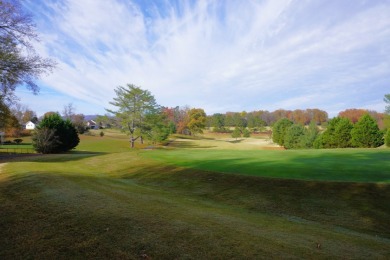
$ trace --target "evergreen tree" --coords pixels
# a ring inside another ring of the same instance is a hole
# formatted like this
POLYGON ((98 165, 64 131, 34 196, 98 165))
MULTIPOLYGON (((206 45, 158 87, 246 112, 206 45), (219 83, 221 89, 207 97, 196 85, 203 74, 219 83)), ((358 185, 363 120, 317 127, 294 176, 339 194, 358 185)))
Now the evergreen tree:
POLYGON ((385 142, 387 147, 390 147, 390 129, 388 129, 385 136, 385 142))
POLYGON ((380 131, 376 121, 368 114, 364 114, 354 126, 351 132, 352 138, 352 144, 357 147, 376 147, 380 146, 384 143, 383 138, 383 133, 380 131))
POLYGON ((293 122, 285 118, 282 118, 275 123, 273 127, 272 139, 274 143, 276 143, 282 146, 284 146, 285 137, 287 129, 293 124, 293 122))
POLYGON ((35 149, 39 152, 46 153, 56 153, 65 152, 70 150, 76 147, 80 141, 78 136, 77 131, 73 125, 69 120, 63 120, 59 114, 55 113, 45 117, 44 118, 37 127, 36 131, 33 137, 33 145, 35 149))
POLYGON ((322 134, 321 139, 322 143, 316 145, 317 147, 330 148, 342 148, 351 147, 351 131, 353 127, 351 122, 348 118, 335 117, 328 122, 327 130, 322 134))
POLYGON ((305 129, 305 134, 302 141, 303 141, 303 147, 306 148, 312 148, 314 147, 314 143, 317 138, 319 134, 319 130, 315 122, 313 120, 309 125, 308 129, 305 129))
POLYGON ((285 137, 284 146, 285 148, 290 149, 295 149, 304 148, 305 129, 302 125, 298 124, 294 124, 287 128, 287 129, 285 137))

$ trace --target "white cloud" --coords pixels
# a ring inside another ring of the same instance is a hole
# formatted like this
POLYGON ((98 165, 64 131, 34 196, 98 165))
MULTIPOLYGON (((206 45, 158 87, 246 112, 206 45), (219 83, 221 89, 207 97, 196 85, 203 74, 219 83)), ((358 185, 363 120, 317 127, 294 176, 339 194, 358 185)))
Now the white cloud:
POLYGON ((42 2, 35 7, 32 1, 29 6, 36 11, 37 19, 45 19, 47 24, 39 23, 42 37, 40 52, 52 55, 59 61, 59 68, 50 76, 42 79, 42 83, 59 92, 102 108, 96 113, 101 113, 113 96, 115 87, 129 83, 139 85, 151 91, 160 104, 168 106, 186 105, 205 108, 208 113, 259 109, 320 107, 334 110, 376 103, 378 96, 366 100, 362 93, 372 92, 380 96, 390 91, 384 84, 390 80, 390 3, 379 1, 349 9, 341 3, 330 3, 324 0, 320 11, 314 3, 303 1, 209 1, 181 2, 177 5, 141 6, 123 1, 87 0, 68 0, 59 2, 42 2))

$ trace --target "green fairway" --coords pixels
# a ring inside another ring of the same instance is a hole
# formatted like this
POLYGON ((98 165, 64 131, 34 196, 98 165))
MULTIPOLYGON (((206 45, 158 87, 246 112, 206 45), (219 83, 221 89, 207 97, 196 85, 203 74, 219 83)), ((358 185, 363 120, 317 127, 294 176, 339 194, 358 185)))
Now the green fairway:
POLYGON ((141 154, 145 157, 154 158, 165 163, 202 170, 258 176, 279 178, 332 181, 383 182, 390 183, 390 149, 353 149, 319 150, 298 150, 278 151, 256 150, 228 150, 186 149, 185 151, 178 149, 173 150, 163 150, 147 151, 141 154))
POLYGON ((240 151, 194 148, 179 148, 151 150, 130 150, 127 136, 107 131, 104 136, 81 136, 81 142, 77 149, 68 154, 40 155, 3 160, 0 167, 0 259, 46 259, 71 258, 144 259, 148 257, 156 259, 248 259, 271 258, 303 258, 318 259, 341 258, 383 259, 390 258, 390 206, 390 187, 385 166, 375 166, 373 162, 388 165, 388 150, 283 151, 240 151), (339 170, 346 179, 361 182, 332 182, 333 178, 305 178, 304 173, 312 169, 320 169, 314 164, 316 160, 324 166, 339 165, 339 170), (257 160, 262 162, 273 161, 266 167, 274 172, 273 177, 284 172, 278 168, 290 168, 291 179, 260 177, 248 172, 255 167, 257 160), (374 170, 368 183, 359 178, 369 161, 381 173, 374 176, 374 170), (231 174, 225 174, 233 165, 238 165, 231 174), (359 174, 353 177, 348 175, 354 168, 359 174), (343 163, 337 161, 337 157, 344 158, 343 163), (218 162, 225 165, 218 168, 218 162), (301 168, 300 175, 295 172, 301 168))

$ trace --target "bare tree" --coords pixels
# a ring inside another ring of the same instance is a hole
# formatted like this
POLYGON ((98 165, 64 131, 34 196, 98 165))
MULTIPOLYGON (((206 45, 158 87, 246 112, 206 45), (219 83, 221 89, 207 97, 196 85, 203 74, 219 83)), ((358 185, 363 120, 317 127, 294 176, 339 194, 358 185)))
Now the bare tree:
POLYGON ((36 27, 30 14, 25 13, 17 0, 10 1, 4 0, 0 0, 0 98, 12 103, 15 98, 14 94, 15 88, 19 85, 24 85, 35 94, 39 92, 39 88, 34 81, 38 79, 40 75, 50 73, 56 64, 53 60, 40 57, 35 51, 31 43, 33 41, 39 41, 38 37, 35 31, 36 27))

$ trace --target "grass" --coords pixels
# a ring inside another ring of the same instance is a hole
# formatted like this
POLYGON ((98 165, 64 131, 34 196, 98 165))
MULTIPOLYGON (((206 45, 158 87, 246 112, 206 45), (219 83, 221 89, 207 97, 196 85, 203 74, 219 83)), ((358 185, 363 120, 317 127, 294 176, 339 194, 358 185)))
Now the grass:
MULTIPOLYGON (((129 150, 127 137, 114 132, 107 132, 104 137, 96 136, 82 136, 81 144, 75 151, 65 154, 17 158, 0 164, 0 259, 27 258, 111 258, 140 259, 148 257, 159 259, 241 259, 274 258, 365 258, 385 259, 390 257, 390 224, 388 220, 390 216, 390 187, 388 183, 342 182, 272 178, 216 172, 216 168, 200 169, 195 166, 202 160, 201 153, 209 154, 209 160, 231 159, 240 153, 216 148, 177 148, 162 150, 129 150), (190 155, 189 165, 179 166, 187 159, 179 156, 179 152, 190 155), (178 156, 176 163, 171 156, 178 156)), ((294 161, 283 157, 288 151, 252 151, 247 153, 279 158, 283 168, 294 161)), ((297 151, 296 157, 304 155, 303 151, 297 151)), ((353 157, 350 162, 359 161, 360 157, 353 157)), ((313 167, 314 163, 308 162, 307 167, 313 167)), ((273 169, 278 169, 278 162, 273 169)))
POLYGON ((373 182, 377 182, 390 183, 390 150, 386 149, 352 149, 318 150, 290 150, 286 151, 248 150, 187 149, 184 153, 182 149, 174 149, 172 150, 159 150, 143 152, 142 155, 149 158, 158 158, 161 162, 183 167, 187 167, 195 169, 237 174, 277 178, 330 181, 373 182))

